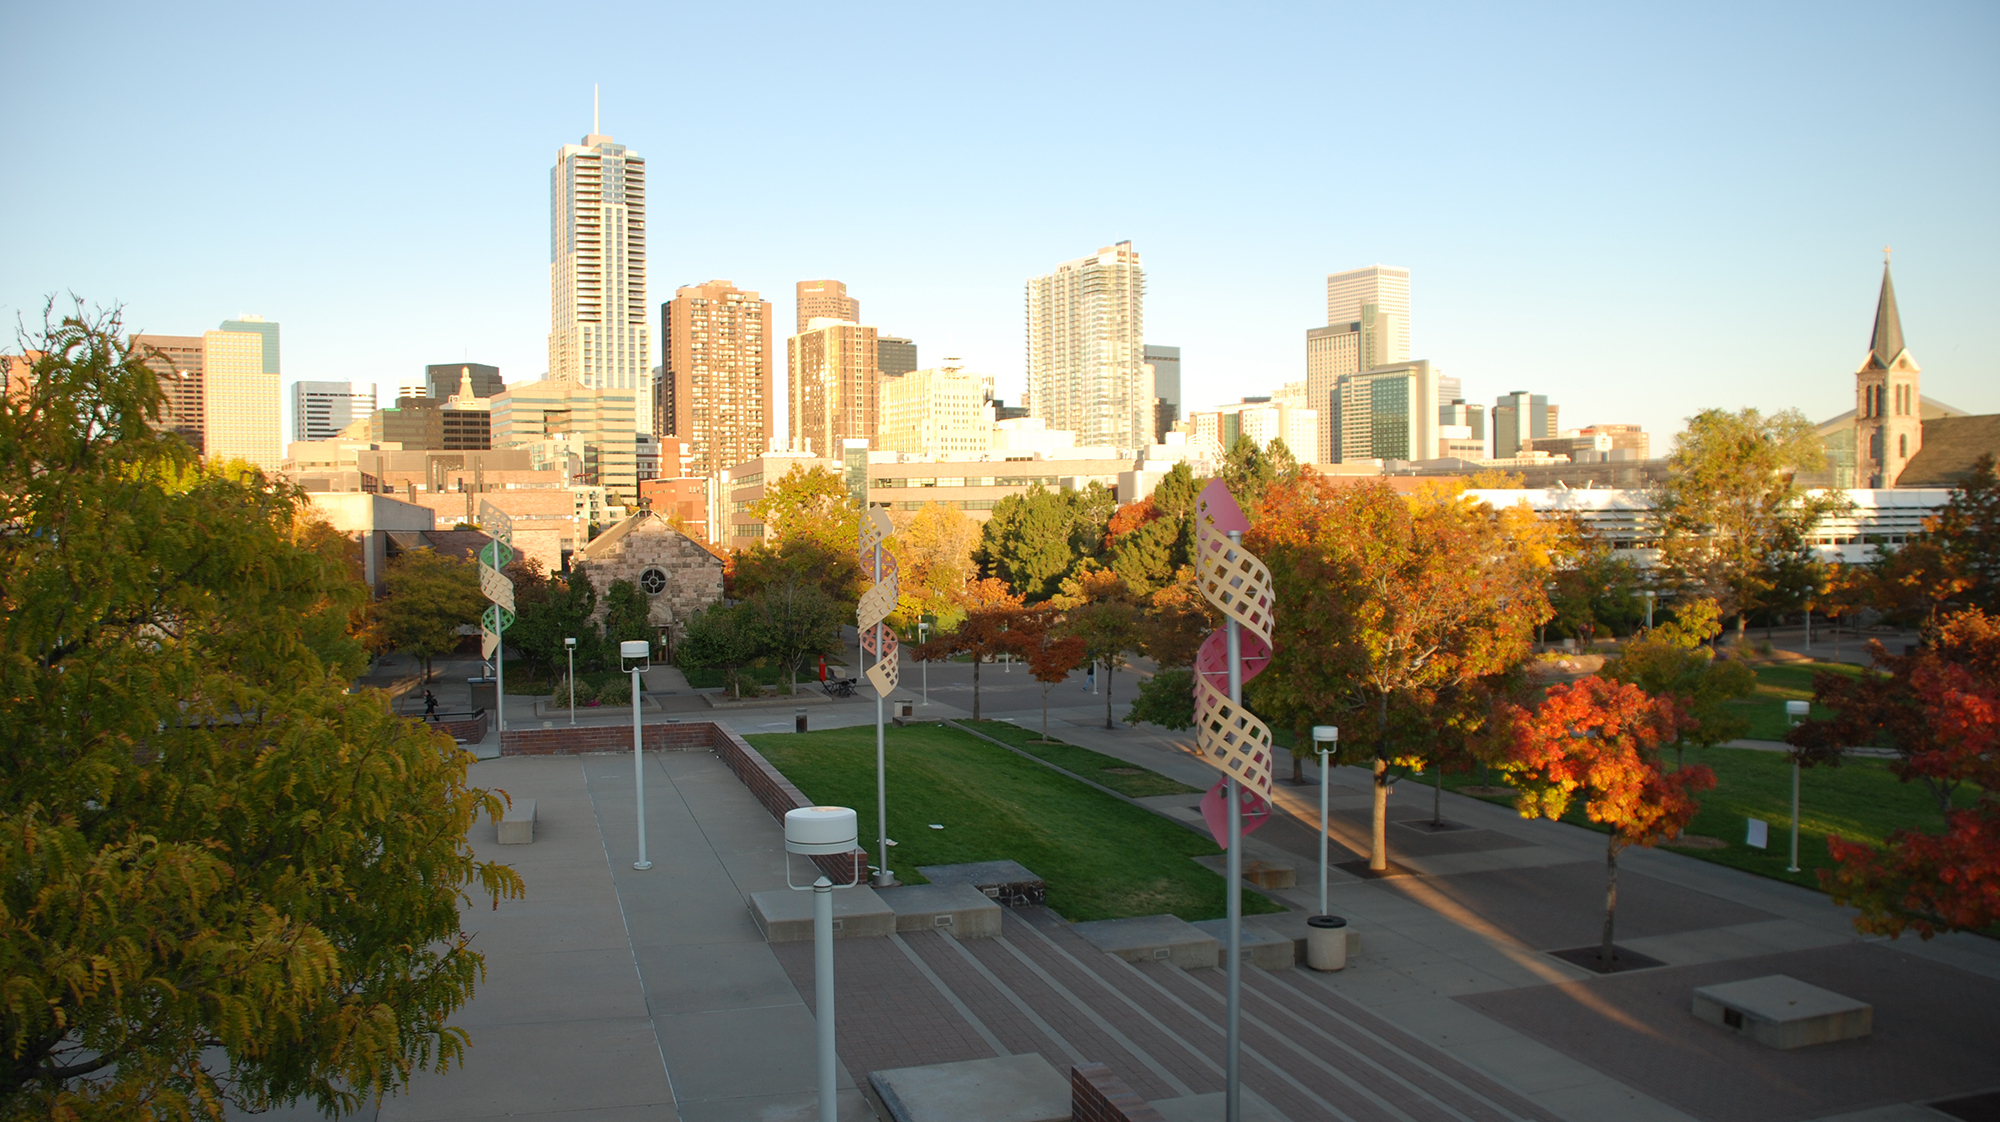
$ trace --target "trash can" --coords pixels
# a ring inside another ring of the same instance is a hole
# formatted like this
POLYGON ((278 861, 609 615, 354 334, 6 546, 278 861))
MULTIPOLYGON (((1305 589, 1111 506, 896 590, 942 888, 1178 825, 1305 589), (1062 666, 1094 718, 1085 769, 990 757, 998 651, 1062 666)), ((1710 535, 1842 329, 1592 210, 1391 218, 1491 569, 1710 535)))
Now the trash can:
POLYGON ((808 710, 802 706, 795 709, 795 731, 802 733, 808 731, 808 710))
POLYGON ((484 709, 490 712, 498 712, 497 679, 489 677, 474 677, 467 679, 470 695, 469 708, 474 711, 484 709))
POLYGON ((906 719, 912 718, 913 714, 913 703, 908 700, 903 700, 899 702, 899 716, 906 719))
POLYGON ((1321 915, 1308 917, 1307 964, 1310 968, 1321 971, 1336 971, 1345 968, 1347 945, 1346 919, 1338 916, 1321 915))

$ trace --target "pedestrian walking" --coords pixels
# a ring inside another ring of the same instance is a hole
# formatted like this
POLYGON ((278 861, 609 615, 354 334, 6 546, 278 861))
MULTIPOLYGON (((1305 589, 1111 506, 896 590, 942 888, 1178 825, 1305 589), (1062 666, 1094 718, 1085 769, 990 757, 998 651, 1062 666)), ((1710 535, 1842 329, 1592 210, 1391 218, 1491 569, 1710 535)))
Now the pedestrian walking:
POLYGON ((424 714, 427 719, 434 723, 438 720, 437 716, 438 700, 430 690, 426 689, 424 693, 424 714))
POLYGON ((1087 670, 1085 689, 1094 693, 1096 688, 1095 679, 1095 661, 1093 660, 1090 664, 1087 670))
POLYGON ((818 673, 820 685, 824 686, 827 679, 827 663, 823 653, 818 660, 818 673))

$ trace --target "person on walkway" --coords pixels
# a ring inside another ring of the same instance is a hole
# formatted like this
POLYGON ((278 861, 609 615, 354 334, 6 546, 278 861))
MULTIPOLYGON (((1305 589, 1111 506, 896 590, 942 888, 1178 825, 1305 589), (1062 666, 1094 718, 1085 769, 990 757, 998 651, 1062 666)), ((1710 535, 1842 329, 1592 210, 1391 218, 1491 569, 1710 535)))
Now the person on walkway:
POLYGON ((438 720, 437 714, 438 700, 430 690, 426 689, 424 693, 424 714, 427 719, 434 723, 438 720))
POLYGON ((1095 678, 1095 661, 1093 660, 1087 669, 1085 689, 1094 693, 1096 689, 1095 678))
POLYGON ((820 683, 824 688, 827 678, 827 663, 823 653, 818 660, 818 674, 820 683))

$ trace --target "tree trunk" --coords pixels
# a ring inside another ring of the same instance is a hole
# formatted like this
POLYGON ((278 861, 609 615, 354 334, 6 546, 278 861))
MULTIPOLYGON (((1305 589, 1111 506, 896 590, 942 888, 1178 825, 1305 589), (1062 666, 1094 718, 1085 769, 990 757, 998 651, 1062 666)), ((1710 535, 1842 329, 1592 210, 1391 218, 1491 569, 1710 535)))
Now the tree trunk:
POLYGON ((1737 646, 1740 654, 1746 641, 1747 616, 1745 612, 1739 611, 1737 618, 1737 646))
POLYGON ((1442 828, 1444 824, 1441 814, 1442 763, 1434 762, 1434 809, 1433 824, 1434 828, 1442 828))
POLYGON ((1043 685, 1042 697, 1043 705, 1042 740, 1047 742, 1050 738, 1048 727, 1048 696, 1051 684, 1046 682, 1043 685))
POLYGON ((1618 839, 1615 832, 1609 836, 1606 855, 1607 869, 1606 908, 1602 932, 1600 959, 1607 974, 1613 969, 1615 911, 1617 899, 1617 871, 1618 839))
POLYGON ((1296 786, 1303 785, 1302 756, 1294 751, 1292 757, 1292 783, 1296 786))
POLYGON ((1387 719, 1388 693, 1382 692, 1379 696, 1379 717, 1378 748, 1373 770, 1372 811, 1370 870, 1378 873, 1387 871, 1386 820, 1387 799, 1389 792, 1388 757, 1389 741, 1387 719))
POLYGON ((980 698, 979 689, 980 667, 982 656, 975 652, 973 678, 974 691, 972 719, 976 721, 980 719, 980 698))
POLYGON ((1115 672, 1115 663, 1107 659, 1104 691, 1106 702, 1106 730, 1114 730, 1118 727, 1112 716, 1112 688, 1115 672))

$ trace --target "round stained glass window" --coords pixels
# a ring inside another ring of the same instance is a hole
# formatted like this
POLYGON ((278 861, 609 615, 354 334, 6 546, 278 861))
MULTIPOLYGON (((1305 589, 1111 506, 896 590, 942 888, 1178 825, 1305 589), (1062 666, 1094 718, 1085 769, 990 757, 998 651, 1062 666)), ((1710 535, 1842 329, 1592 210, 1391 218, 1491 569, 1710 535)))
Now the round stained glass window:
POLYGON ((663 571, 657 568, 649 568, 643 572, 639 579, 640 586, 648 595, 658 595, 667 588, 667 578, 663 571))

